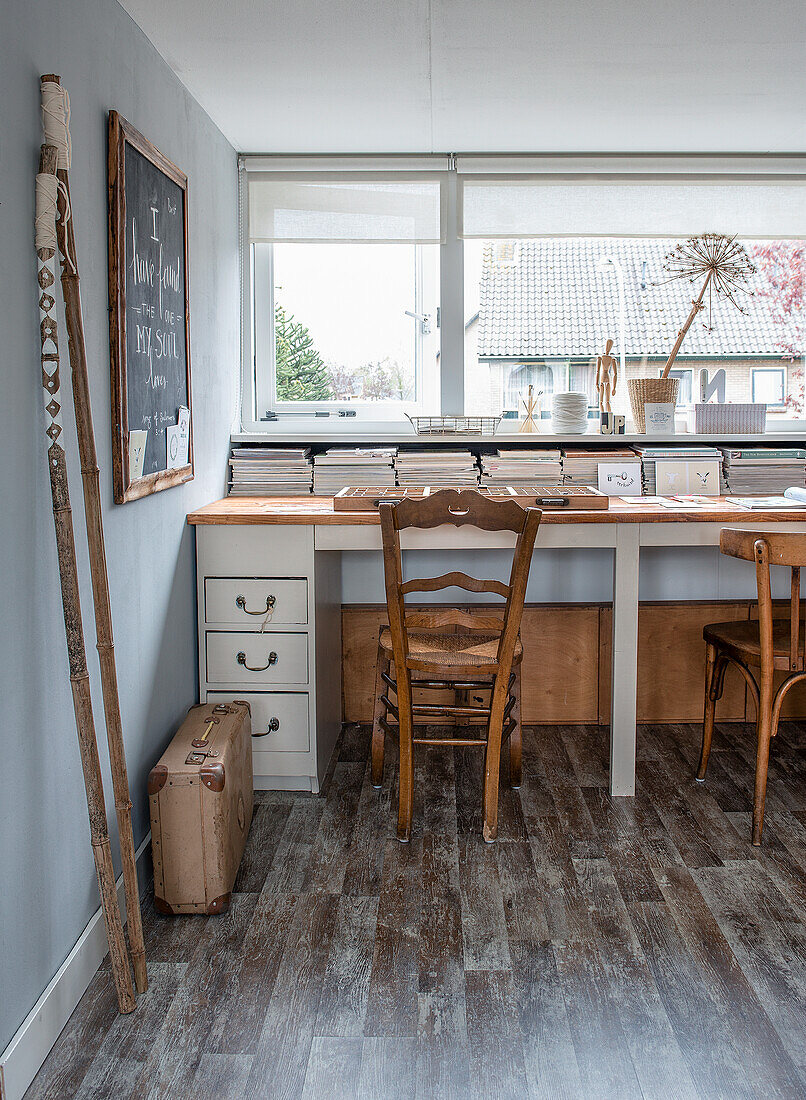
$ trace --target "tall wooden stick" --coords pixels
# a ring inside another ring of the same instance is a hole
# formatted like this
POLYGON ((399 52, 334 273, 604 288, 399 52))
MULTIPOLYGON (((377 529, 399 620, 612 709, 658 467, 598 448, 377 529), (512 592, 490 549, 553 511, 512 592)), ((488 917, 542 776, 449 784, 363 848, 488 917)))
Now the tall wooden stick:
MULTIPOLYGON (((84 499, 102 690, 113 787, 117 816, 127 909, 128 934, 137 992, 145 992, 148 984, 132 825, 130 792, 127 775, 117 679, 100 494, 100 478, 96 452, 88 379, 78 267, 67 168, 59 167, 56 174, 59 180, 57 236, 61 263, 61 282, 64 300, 84 499)), ((41 77, 41 83, 60 83, 60 76, 49 74, 41 77)))
MULTIPOLYGON (((84 641, 72 519, 65 454, 60 438, 62 433, 57 322, 50 312, 55 304, 51 289, 55 283, 53 247, 39 247, 37 251, 38 269, 42 379, 45 393, 45 408, 51 419, 46 433, 51 441, 47 452, 67 643, 73 704, 86 792, 92 845, 109 945, 112 970, 120 1011, 129 1014, 135 1007, 135 999, 116 887, 107 822, 102 779, 95 732, 84 641)), ((42 145, 39 172, 56 176, 56 147, 42 145)))
POLYGON ((705 292, 711 281, 713 272, 709 271, 707 274, 698 297, 692 303, 692 308, 686 321, 680 330, 674 345, 664 368, 661 378, 667 378, 685 337, 697 314, 704 308, 703 303, 705 292))

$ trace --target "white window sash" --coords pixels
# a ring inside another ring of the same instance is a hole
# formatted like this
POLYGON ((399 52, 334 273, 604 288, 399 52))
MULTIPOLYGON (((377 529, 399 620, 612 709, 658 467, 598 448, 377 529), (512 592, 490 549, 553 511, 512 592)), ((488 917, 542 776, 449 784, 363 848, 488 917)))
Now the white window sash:
MULTIPOLYGON (((251 172, 297 174, 302 180, 320 172, 330 178, 345 173, 371 173, 385 178, 438 174, 441 182, 440 309, 440 408, 427 411, 461 414, 464 410, 464 235, 464 187, 473 180, 489 182, 497 178, 512 186, 538 179, 537 187, 548 188, 571 184, 579 188, 610 186, 634 187, 729 186, 749 188, 773 188, 765 193, 798 197, 797 224, 789 222, 772 232, 750 233, 742 222, 726 227, 730 233, 740 229, 742 236, 806 238, 806 156, 785 154, 725 156, 693 155, 689 156, 465 155, 430 154, 407 156, 240 156, 241 181, 242 369, 242 429, 269 431, 267 423, 259 419, 266 407, 256 388, 256 359, 255 334, 259 318, 253 317, 251 250, 248 238, 246 184, 251 172)), ((384 409, 375 404, 363 408, 353 404, 358 416, 329 424, 346 428, 369 427, 372 417, 379 422, 403 418, 401 405, 384 409)), ((665 229, 654 233, 624 232, 621 228, 609 235, 683 236, 665 229)), ((696 224, 692 233, 719 227, 696 224)), ((508 234, 483 233, 479 236, 503 237, 508 234)), ((583 235, 576 231, 558 235, 583 235)))

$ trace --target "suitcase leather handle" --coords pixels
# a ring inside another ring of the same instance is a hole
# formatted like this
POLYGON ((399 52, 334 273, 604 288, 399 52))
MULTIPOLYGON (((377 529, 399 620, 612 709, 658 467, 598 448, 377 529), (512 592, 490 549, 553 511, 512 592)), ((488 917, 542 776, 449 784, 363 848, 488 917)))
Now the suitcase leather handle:
POLYGON ((261 672, 266 670, 277 662, 278 658, 277 653, 273 651, 269 654, 267 663, 263 666, 249 666, 246 662, 246 656, 245 652, 241 651, 236 655, 237 662, 249 671, 257 672, 261 672))
POLYGON ((246 606, 246 597, 240 593, 236 598, 235 602, 237 607, 245 613, 249 615, 258 616, 265 615, 272 611, 276 602, 276 597, 273 595, 267 595, 265 608, 257 610, 249 610, 246 606))

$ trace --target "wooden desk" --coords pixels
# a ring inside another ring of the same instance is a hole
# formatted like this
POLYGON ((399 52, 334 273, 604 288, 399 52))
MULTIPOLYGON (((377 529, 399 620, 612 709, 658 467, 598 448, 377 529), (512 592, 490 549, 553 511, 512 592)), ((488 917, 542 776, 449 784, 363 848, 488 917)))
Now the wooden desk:
MULTIPOLYGON (((380 530, 377 512, 335 512, 331 498, 229 498, 207 505, 188 516, 188 523, 197 527, 197 557, 201 698, 251 695, 256 727, 282 709, 279 729, 254 745, 256 786, 318 790, 338 733, 340 716, 341 592, 340 554, 352 551, 381 550, 380 530), (279 658, 265 670, 250 671, 268 661, 270 643, 279 658), (266 595, 277 595, 271 619, 265 617, 266 595), (246 653, 245 662, 237 663, 237 653, 246 653), (236 605, 237 596, 244 596, 245 607, 236 605)), ((544 511, 536 547, 613 549, 613 609, 610 786, 613 795, 635 794, 636 712, 639 560, 642 547, 717 546, 722 526, 806 531, 806 509, 752 513, 716 499, 706 508, 665 508, 655 503, 614 498, 608 511, 544 511)), ((428 531, 404 531, 402 549, 493 549, 513 546, 512 535, 446 527, 428 531)))

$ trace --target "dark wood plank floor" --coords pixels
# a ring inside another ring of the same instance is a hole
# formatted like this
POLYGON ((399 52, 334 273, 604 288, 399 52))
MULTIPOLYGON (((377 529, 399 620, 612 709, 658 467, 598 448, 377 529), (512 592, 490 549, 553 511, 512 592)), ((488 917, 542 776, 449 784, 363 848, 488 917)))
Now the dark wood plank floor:
POLYGON ((806 1094, 806 724, 789 723, 773 745, 764 848, 749 845, 754 740, 750 726, 718 726, 707 785, 693 782, 699 734, 695 726, 644 727, 639 736, 639 792, 635 799, 612 799, 607 792, 608 730, 558 726, 525 731, 523 788, 502 793, 500 841, 491 847, 481 841, 481 755, 471 749, 418 752, 414 835, 408 846, 394 840, 394 765, 379 793, 369 783, 367 728, 347 727, 324 797, 273 793, 260 796, 231 911, 221 918, 162 918, 145 902, 150 988, 131 1017, 118 1017, 108 969, 100 970, 28 1093, 28 1100, 159 1098, 308 1100, 424 1098, 795 1098, 806 1094))

